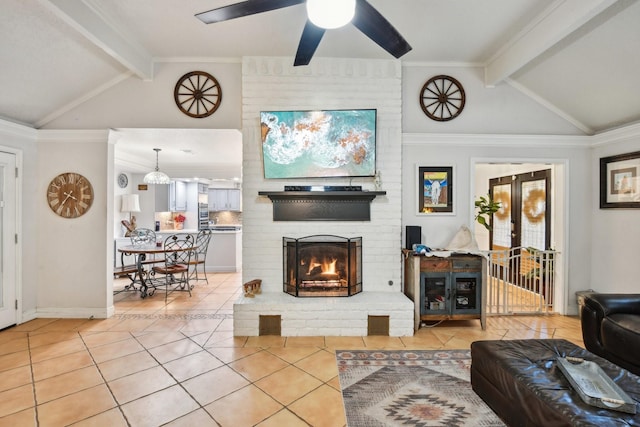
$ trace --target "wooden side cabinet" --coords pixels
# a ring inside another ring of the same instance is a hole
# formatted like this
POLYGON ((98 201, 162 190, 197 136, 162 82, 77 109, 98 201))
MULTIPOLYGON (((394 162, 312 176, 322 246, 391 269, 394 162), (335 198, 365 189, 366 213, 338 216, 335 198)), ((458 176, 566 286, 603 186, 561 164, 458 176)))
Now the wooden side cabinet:
POLYGON ((486 328, 486 314, 484 309, 486 300, 485 291, 485 285, 486 263, 484 257, 478 255, 462 254, 453 254, 449 257, 425 256, 415 255, 412 251, 404 250, 405 270, 405 281, 404 292, 414 303, 414 330, 417 331, 422 321, 456 320, 467 319, 480 319, 482 330, 486 328))

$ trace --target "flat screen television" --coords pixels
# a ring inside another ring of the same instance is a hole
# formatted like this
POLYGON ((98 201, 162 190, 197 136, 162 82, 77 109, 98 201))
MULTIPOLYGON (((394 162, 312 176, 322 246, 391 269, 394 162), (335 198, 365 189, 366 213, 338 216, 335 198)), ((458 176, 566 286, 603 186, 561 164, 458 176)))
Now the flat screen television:
POLYGON ((375 176, 376 135, 376 109, 359 109, 355 110, 280 111, 261 111, 261 135, 263 155, 264 175, 266 179, 336 177, 364 177, 375 176))

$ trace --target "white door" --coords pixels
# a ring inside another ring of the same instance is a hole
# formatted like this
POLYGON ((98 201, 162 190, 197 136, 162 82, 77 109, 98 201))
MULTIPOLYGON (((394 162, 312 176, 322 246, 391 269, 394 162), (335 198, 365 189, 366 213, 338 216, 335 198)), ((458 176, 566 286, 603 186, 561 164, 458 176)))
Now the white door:
POLYGON ((17 323, 16 294, 16 178, 16 160, 15 155, 0 151, 0 329, 13 325, 17 323))

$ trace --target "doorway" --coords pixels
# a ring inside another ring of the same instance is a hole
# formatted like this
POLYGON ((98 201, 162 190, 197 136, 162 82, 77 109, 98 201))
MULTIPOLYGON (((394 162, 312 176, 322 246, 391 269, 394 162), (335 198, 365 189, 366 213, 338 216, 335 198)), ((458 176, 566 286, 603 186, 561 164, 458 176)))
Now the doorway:
POLYGON ((16 242, 16 210, 17 205, 16 178, 16 155, 14 154, 0 151, 0 269, 0 329, 16 324, 18 320, 18 306, 16 272, 17 249, 16 242))
MULTIPOLYGON (((519 267, 522 259, 529 260, 534 259, 539 264, 544 266, 546 271, 553 271, 554 282, 552 291, 545 294, 545 303, 552 301, 552 312, 563 314, 567 312, 566 267, 563 252, 567 238, 568 226, 566 222, 567 202, 566 176, 567 166, 565 160, 546 161, 534 163, 507 162, 502 159, 498 161, 477 160, 473 162, 474 172, 472 187, 474 200, 490 193, 503 193, 497 197, 501 203, 508 205, 507 209, 502 209, 494 219, 491 232, 473 221, 474 233, 481 250, 497 250, 512 251, 512 248, 531 248, 532 252, 518 249, 517 255, 510 253, 502 263, 510 264, 512 257, 516 257, 519 267), (552 247, 554 254, 546 253, 552 247)), ((524 278, 531 291, 540 287, 531 276, 544 269, 540 268, 531 274, 520 274, 520 284, 524 278)), ((506 309, 502 307, 496 311, 500 313, 519 312, 530 312, 529 309, 506 309)), ((510 265, 511 270, 505 280, 520 272, 510 265)), ((549 283, 545 278, 543 285, 549 283)))

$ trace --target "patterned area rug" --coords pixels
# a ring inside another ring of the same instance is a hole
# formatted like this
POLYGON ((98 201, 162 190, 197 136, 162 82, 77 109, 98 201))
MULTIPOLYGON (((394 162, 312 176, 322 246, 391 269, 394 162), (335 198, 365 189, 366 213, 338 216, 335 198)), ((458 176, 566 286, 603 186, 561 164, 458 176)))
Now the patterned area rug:
POLYGON ((406 350, 369 351, 359 350, 337 350, 336 355, 343 398, 348 427, 417 426, 421 427, 436 426, 501 426, 505 425, 471 388, 470 379, 471 356, 469 350, 436 351, 406 350))

